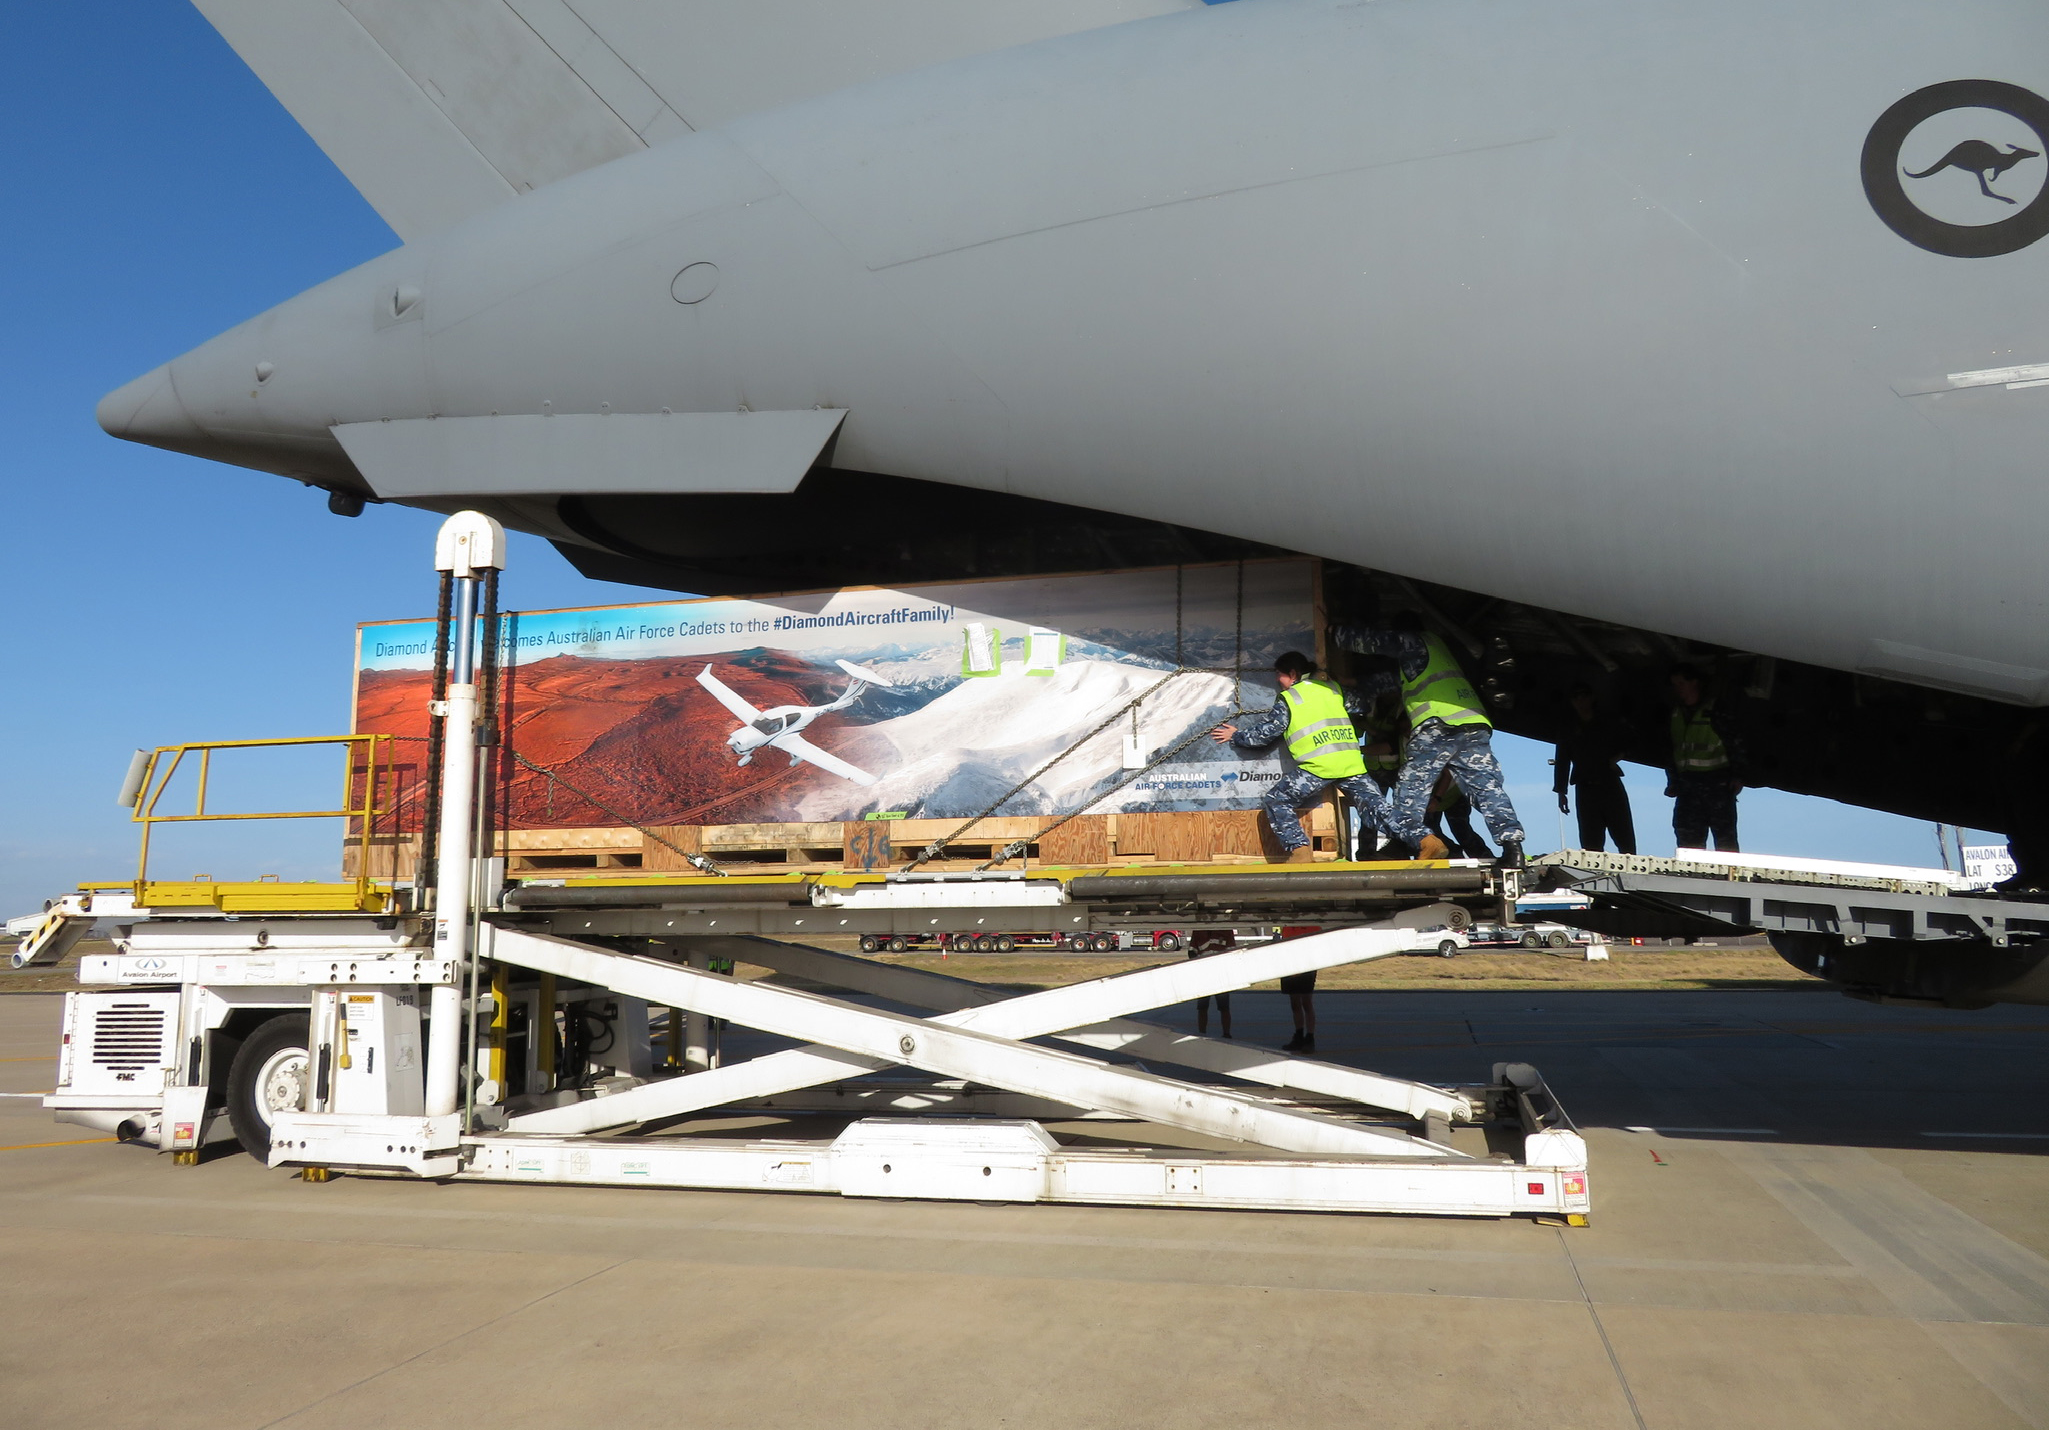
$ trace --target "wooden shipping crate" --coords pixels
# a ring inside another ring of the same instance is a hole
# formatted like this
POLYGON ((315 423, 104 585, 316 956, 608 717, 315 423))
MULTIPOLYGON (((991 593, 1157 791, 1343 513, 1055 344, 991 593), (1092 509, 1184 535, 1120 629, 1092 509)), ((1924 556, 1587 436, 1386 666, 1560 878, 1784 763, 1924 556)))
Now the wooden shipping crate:
MULTIPOLYGON (((1280 859, 1281 850, 1258 811, 1197 811, 1145 814, 1082 815, 1063 821, 1050 817, 993 817, 963 829, 961 819, 921 819, 519 830, 501 833, 498 846, 511 876, 622 877, 657 872, 696 873, 687 855, 696 854, 734 871, 874 871, 905 867, 935 839, 949 839, 944 856, 920 866, 935 871, 971 870, 1021 839, 1026 845, 1023 861, 1014 859, 1003 867, 1083 867, 1129 863, 1195 864, 1260 862, 1280 859)), ((380 879, 410 882, 420 847, 420 836, 379 836, 371 846, 371 874, 380 879)), ((1329 801, 1304 812, 1304 822, 1321 857, 1337 857, 1337 824, 1329 801)), ((345 855, 344 874, 354 878, 358 852, 352 844, 345 855)))

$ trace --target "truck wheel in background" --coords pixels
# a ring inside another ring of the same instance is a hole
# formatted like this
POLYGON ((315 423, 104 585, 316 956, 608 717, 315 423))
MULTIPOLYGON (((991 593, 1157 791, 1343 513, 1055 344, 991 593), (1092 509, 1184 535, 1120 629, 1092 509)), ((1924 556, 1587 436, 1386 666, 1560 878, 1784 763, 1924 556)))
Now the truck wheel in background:
POLYGON ((272 1119, 277 1112, 302 1109, 311 1075, 307 1014, 288 1012, 261 1025, 243 1041, 230 1064, 226 1101, 230 1122, 240 1144, 250 1155, 266 1159, 270 1148, 272 1119))
POLYGON ((1001 934, 994 937, 993 944, 995 952, 1005 954, 1015 951, 1017 945, 1014 937, 1009 934, 1001 934))
POLYGON ((1107 932, 1099 932, 1093 936, 1092 946, 1096 952, 1107 952, 1114 951, 1118 945, 1118 941, 1115 935, 1107 932))
POLYGON ((880 950, 880 942, 874 935, 861 935, 859 943, 860 952, 872 954, 880 950))
POLYGON ((896 953, 902 953, 907 951, 909 946, 907 940, 901 936, 891 938, 888 945, 889 951, 896 953))
POLYGON ((1547 936, 1546 941, 1548 946, 1555 949, 1567 947, 1570 941, 1568 936, 1562 933, 1555 932, 1547 936))
POLYGON ((1436 951, 1441 958, 1451 958, 1457 956, 1460 950, 1456 940, 1445 939, 1439 943, 1436 951))
POLYGON ((1543 947, 1543 941, 1542 936, 1532 929, 1522 935, 1520 941, 1523 947, 1533 949, 1543 947))
POLYGON ((1182 946, 1182 942, 1178 934, 1171 932, 1165 932, 1160 935, 1156 945, 1159 950, 1165 952, 1178 952, 1182 946))

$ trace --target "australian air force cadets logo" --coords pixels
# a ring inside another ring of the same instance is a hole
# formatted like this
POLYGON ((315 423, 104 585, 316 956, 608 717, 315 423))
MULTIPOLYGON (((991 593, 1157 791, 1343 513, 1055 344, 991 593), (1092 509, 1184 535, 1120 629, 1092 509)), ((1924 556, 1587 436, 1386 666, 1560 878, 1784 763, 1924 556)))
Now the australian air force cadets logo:
POLYGON ((2034 243, 2049 230, 2049 100, 2019 86, 1990 80, 1959 80, 1928 86, 1892 104, 1872 127, 1864 145, 1861 169, 1864 188, 1873 210, 1899 236, 1929 252, 1975 259, 2010 253, 2034 243))

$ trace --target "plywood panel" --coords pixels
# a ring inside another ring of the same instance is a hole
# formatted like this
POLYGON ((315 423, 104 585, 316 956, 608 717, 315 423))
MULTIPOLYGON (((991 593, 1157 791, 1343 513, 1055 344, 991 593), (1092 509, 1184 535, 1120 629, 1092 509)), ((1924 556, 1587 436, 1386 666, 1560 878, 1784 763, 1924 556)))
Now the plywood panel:
POLYGON ((798 847, 839 847, 842 841, 843 833, 841 822, 774 823, 716 825, 704 827, 704 846, 706 850, 729 849, 765 850, 798 847))
POLYGON ((843 864, 850 871, 869 871, 891 867, 893 860, 888 821, 849 821, 844 824, 843 864))
MULTIPOLYGON (((420 838, 416 835, 397 836, 373 835, 369 852, 368 877, 380 881, 409 882, 414 874, 420 847, 420 838)), ((349 879, 361 877, 362 847, 354 838, 344 844, 342 866, 343 877, 349 879)))
POLYGON ((642 837, 643 869, 653 871, 695 869, 680 851, 701 854, 703 829, 697 826, 660 826, 650 831, 667 841, 667 845, 652 838, 642 837))
POLYGON ((602 828, 568 828, 513 830, 503 835, 504 847, 510 853, 548 851, 578 851, 612 849, 637 850, 643 840, 640 831, 634 828, 606 827, 602 828))
MULTIPOLYGON (((976 822, 959 835, 960 843, 1006 843, 1019 838, 1032 839, 1050 820, 1045 817, 991 817, 976 822)), ((889 829, 892 844, 898 848, 909 846, 923 847, 935 839, 951 836, 967 822, 963 819, 907 819, 881 822, 889 829)))
POLYGON ((1208 812, 1204 817, 1209 822, 1212 857, 1220 855, 1258 855, 1264 853, 1261 841, 1262 816, 1258 810, 1208 812))
POLYGON ((1212 854, 1211 816, 1205 811, 1126 814, 1117 815, 1116 851, 1119 858, 1148 854, 1161 861, 1183 863, 1208 861, 1212 854))
POLYGON ((1105 864, 1109 860, 1108 815, 1083 815, 1044 833, 1039 837, 1039 861, 1045 865, 1105 864))

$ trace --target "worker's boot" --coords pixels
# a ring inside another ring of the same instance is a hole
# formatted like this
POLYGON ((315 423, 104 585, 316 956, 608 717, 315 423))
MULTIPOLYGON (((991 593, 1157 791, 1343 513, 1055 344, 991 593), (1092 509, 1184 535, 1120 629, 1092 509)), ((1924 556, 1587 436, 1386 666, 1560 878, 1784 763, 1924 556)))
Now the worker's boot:
POLYGON ((1505 869, 1521 869, 1525 867, 1524 846, 1521 840, 1503 841, 1498 866, 1505 869))
POLYGON ((1290 864, 1306 864, 1314 862, 1313 850, 1311 846, 1305 845, 1290 849, 1284 862, 1290 864))
POLYGON ((1418 846, 1417 858, 1424 861, 1450 860, 1453 856, 1453 852, 1449 845, 1435 834, 1426 832, 1418 846))

